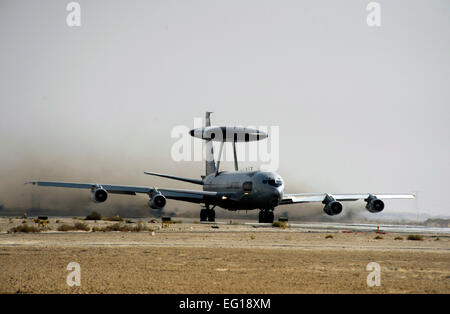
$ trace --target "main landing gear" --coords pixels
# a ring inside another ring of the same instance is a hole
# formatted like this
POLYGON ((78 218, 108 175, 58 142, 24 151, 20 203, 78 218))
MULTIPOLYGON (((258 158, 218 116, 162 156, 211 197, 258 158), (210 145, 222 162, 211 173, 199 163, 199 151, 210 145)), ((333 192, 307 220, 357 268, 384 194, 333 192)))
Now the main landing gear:
POLYGON ((259 215, 259 223, 273 223, 274 219, 274 216, 273 209, 261 209, 259 215))
POLYGON ((208 221, 209 222, 215 222, 215 214, 214 205, 210 210, 209 205, 206 205, 205 208, 201 209, 200 214, 200 221, 204 222, 208 221))

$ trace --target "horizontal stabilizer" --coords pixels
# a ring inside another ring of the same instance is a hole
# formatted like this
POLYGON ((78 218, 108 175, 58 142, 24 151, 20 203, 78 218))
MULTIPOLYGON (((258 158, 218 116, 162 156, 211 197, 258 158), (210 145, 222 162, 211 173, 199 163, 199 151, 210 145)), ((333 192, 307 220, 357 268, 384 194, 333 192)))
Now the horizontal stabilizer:
POLYGON ((148 175, 152 175, 167 178, 182 181, 200 185, 203 185, 203 181, 202 180, 186 178, 174 176, 163 174, 148 172, 143 172, 148 175))

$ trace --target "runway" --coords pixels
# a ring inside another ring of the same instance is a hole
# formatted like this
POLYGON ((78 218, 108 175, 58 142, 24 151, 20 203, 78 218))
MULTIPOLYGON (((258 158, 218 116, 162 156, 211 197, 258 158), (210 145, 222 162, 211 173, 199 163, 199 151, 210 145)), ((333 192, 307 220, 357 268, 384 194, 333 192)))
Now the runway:
MULTIPOLYGON (((307 223, 296 221, 286 223, 288 227, 300 232, 324 232, 343 231, 368 232, 379 231, 389 233, 405 233, 412 234, 410 233, 423 234, 435 234, 450 235, 450 228, 440 227, 435 227, 416 225, 398 224, 368 223, 337 223, 321 222, 307 223)), ((257 228, 273 228, 272 224, 264 223, 258 223, 246 220, 232 220, 236 223, 257 228)), ((229 221, 220 221, 220 220, 213 223, 204 222, 201 224, 220 225, 225 225, 229 224, 229 221)), ((182 219, 182 221, 193 222, 193 219, 182 219)))
MULTIPOLYGON (((23 224, 23 219, 0 218, 0 293, 277 293, 450 293, 450 239, 447 228, 435 228, 411 226, 380 225, 381 234, 376 232, 377 226, 373 224, 317 223, 301 223, 293 222, 285 229, 248 221, 229 221, 221 220, 216 223, 200 223, 194 220, 184 219, 167 227, 162 227, 161 223, 142 222, 152 231, 128 232, 56 231, 61 224, 73 224, 80 221, 72 218, 51 219, 50 230, 38 233, 6 233, 12 226, 23 224), (380 263, 382 271, 382 286, 374 288, 368 287, 366 283, 367 272, 366 267, 369 262, 380 263), (74 288, 67 286, 65 279, 68 273, 66 266, 72 262, 80 263, 82 271, 82 285, 74 288), (405 232, 423 235, 420 241, 409 241, 405 232)), ((114 224, 108 221, 85 221, 91 228, 114 224)))
MULTIPOLYGON (((378 224, 343 223, 308 223, 294 222, 288 224, 292 228, 297 228, 304 231, 320 231, 324 232, 333 231, 344 230, 359 232, 366 232, 379 231, 393 233, 406 233, 429 234, 446 234, 450 235, 450 228, 409 225, 378 224)), ((263 224, 245 223, 248 225, 258 226, 263 224)), ((265 225, 270 227, 270 223, 265 225)))

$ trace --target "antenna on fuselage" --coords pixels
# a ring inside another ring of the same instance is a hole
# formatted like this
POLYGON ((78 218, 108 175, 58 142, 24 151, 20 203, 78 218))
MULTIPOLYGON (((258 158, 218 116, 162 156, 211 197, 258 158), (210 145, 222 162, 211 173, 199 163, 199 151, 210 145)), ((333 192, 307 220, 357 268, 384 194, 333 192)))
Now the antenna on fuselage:
POLYGON ((234 161, 235 171, 238 171, 239 170, 238 167, 237 155, 236 146, 236 142, 237 141, 233 140, 233 145, 234 161))
POLYGON ((236 142, 243 142, 258 141, 267 138, 268 134, 262 131, 255 129, 240 127, 218 126, 211 126, 211 121, 210 116, 212 112, 206 112, 205 119, 205 126, 202 128, 193 129, 189 132, 191 136, 206 140, 206 175, 214 173, 216 176, 219 172, 220 161, 223 151, 224 142, 232 142, 233 147, 234 163, 235 171, 239 170, 237 157, 236 142), (221 142, 217 164, 216 164, 214 160, 213 141, 217 141, 221 142))
POLYGON ((224 144, 223 140, 220 144, 219 154, 217 163, 216 168, 216 176, 217 176, 219 172, 220 162, 221 157, 223 149, 224 144))
MULTIPOLYGON (((219 172, 220 162, 222 154, 223 148, 225 141, 226 140, 222 140, 220 146, 219 152, 218 159, 216 167, 216 174, 217 176, 219 172)), ((239 170, 237 158, 236 143, 235 139, 234 141, 233 139, 233 145, 234 161, 235 171, 237 171, 239 170)))

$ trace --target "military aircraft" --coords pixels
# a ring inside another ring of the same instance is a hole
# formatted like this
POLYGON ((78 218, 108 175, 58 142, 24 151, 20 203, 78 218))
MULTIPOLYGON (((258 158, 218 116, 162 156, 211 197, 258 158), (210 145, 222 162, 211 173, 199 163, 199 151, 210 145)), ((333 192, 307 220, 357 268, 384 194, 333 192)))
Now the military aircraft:
POLYGON ((246 142, 262 140, 268 137, 267 133, 256 129, 224 126, 211 126, 210 112, 206 112, 205 127, 191 130, 190 135, 206 141, 206 174, 199 179, 187 178, 151 172, 144 172, 145 174, 187 182, 203 186, 202 190, 171 189, 151 187, 114 185, 98 183, 79 183, 44 181, 32 181, 28 183, 40 186, 86 189, 91 190, 91 201, 98 203, 106 202, 109 193, 116 194, 135 195, 139 193, 147 194, 149 198, 149 206, 154 209, 164 209, 167 199, 190 202, 204 205, 200 212, 200 221, 215 222, 215 206, 217 206, 231 211, 259 209, 259 223, 274 223, 274 209, 278 206, 301 203, 320 202, 324 205, 323 211, 330 216, 341 214, 343 208, 341 202, 362 200, 366 202, 366 209, 372 213, 381 212, 385 206, 382 199, 409 199, 414 198, 414 194, 385 194, 371 193, 349 194, 320 193, 292 194, 284 193, 284 183, 280 175, 275 172, 263 171, 239 171, 236 150, 236 142, 246 142), (235 171, 220 171, 219 169, 223 146, 225 142, 231 142, 233 146, 235 171), (221 142, 217 164, 214 160, 213 141, 221 142))

